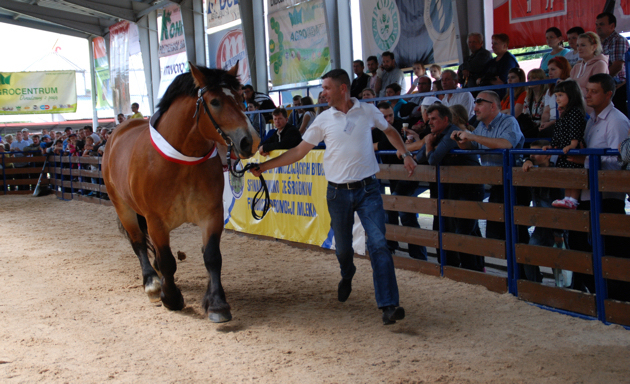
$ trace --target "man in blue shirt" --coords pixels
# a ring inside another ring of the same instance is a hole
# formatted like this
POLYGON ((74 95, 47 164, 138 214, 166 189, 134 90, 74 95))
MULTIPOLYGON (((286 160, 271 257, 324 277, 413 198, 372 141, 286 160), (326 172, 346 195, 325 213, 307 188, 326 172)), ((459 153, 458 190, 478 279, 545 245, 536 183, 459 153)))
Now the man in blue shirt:
MULTIPOLYGON (((475 102, 474 110, 479 124, 473 132, 463 131, 456 131, 451 134, 451 138, 457 141, 460 149, 503 149, 522 148, 525 139, 515 118, 501 113, 499 95, 492 91, 479 92, 475 102)), ((505 239, 505 227, 503 223, 487 221, 486 238, 505 239)), ((480 157, 482 166, 503 166, 502 154, 482 154, 480 157)), ((492 185, 490 192, 489 202, 504 203, 503 185, 492 185)), ((519 229, 520 241, 527 241, 528 234, 519 229)), ((523 201, 528 200, 530 196, 522 196, 523 201)), ((517 202, 522 199, 517 198, 517 202)))

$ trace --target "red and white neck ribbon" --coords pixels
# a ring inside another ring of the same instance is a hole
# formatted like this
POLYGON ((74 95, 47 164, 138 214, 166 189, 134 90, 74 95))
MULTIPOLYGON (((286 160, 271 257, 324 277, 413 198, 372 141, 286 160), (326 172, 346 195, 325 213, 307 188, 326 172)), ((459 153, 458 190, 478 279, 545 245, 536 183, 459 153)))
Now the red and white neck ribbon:
POLYGON ((150 131, 151 142, 153 146, 166 160, 177 163, 187 165, 194 165, 199 164, 217 155, 217 148, 215 144, 208 154, 202 157, 192 157, 184 155, 178 151, 169 143, 151 124, 149 125, 150 131))

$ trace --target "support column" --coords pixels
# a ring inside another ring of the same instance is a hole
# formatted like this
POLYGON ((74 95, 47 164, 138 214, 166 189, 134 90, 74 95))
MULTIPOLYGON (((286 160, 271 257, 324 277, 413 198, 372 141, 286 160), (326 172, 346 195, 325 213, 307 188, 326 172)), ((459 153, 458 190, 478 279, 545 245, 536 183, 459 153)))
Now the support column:
POLYGON ((187 56, 189 61, 197 65, 203 66, 207 66, 207 45, 204 19, 205 17, 203 0, 183 0, 180 4, 185 35, 187 56))
POLYGON ((158 51, 159 46, 157 24, 157 12, 155 9, 137 21, 144 70, 145 80, 150 107, 151 114, 155 114, 155 100, 157 100, 161 74, 160 69, 158 51))
POLYGON ((92 125, 95 130, 98 125, 98 115, 96 107, 97 99, 96 101, 97 93, 97 89, 96 78, 97 78, 95 66, 94 56, 93 41, 93 37, 88 38, 89 52, 89 58, 91 77, 91 90, 92 112, 92 125))
POLYGON ((266 54, 268 45, 265 32, 265 17, 263 0, 255 0, 246 2, 241 1, 239 2, 242 25, 243 32, 247 49, 248 61, 250 67, 251 81, 252 86, 259 92, 268 93, 268 75, 267 71, 268 63, 266 54))

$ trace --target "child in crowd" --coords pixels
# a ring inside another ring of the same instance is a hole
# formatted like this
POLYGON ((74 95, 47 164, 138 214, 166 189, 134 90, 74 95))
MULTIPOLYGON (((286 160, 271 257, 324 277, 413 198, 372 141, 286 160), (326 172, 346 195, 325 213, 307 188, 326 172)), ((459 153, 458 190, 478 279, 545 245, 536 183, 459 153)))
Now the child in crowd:
POLYGON ((433 64, 429 67, 431 76, 434 79, 433 84, 433 91, 438 91, 443 90, 443 88, 441 82, 441 66, 437 64, 433 64))
MULTIPOLYGON (((583 141, 586 124, 584 101, 580 87, 574 80, 567 80, 556 84, 555 89, 556 100, 560 117, 556 122, 554 132, 551 143, 551 147, 556 148, 561 148, 565 154, 572 149, 579 149, 579 145, 583 141)), ((561 208, 576 209, 578 204, 578 198, 581 191, 577 189, 565 189, 565 199, 555 200, 552 205, 561 208)), ((558 158, 556 166, 562 168, 583 168, 583 165, 568 161, 566 155, 563 155, 558 158)))
POLYGON ((419 79, 426 74, 426 70, 423 63, 419 61, 415 61, 413 65, 414 80, 410 88, 407 93, 407 94, 411 94, 415 92, 417 88, 419 79))
POLYGON ((54 146, 48 148, 48 153, 52 153, 55 155, 62 155, 64 151, 63 148, 63 140, 59 139, 57 141, 56 139, 54 146))
POLYGON ((77 151, 76 145, 77 135, 75 134, 70 134, 68 138, 68 140, 66 150, 73 156, 78 156, 77 151))
POLYGON ((376 94, 374 90, 370 88, 367 88, 362 91, 362 100, 371 99, 376 98, 376 94))
POLYGON ((94 149, 94 138, 90 136, 87 136, 85 140, 84 150, 82 154, 82 156, 90 156, 93 154, 91 154, 94 149))
MULTIPOLYGON (((558 242, 560 247, 562 246, 563 236, 562 232, 549 228, 536 227, 529 239, 529 245, 548 246, 552 246, 558 242)), ((561 195, 560 190, 556 188, 542 187, 531 187, 531 193, 533 205, 535 207, 549 208, 554 200, 561 195)), ((550 167, 554 165, 550 161, 551 155, 536 154, 532 155, 525 159, 522 167, 523 172, 527 172, 534 167, 550 167)), ((542 276, 538 266, 523 264, 522 268, 525 274, 526 279, 530 281, 542 282, 542 276)), ((547 148, 552 144, 545 140, 539 140, 534 142, 530 146, 531 149, 543 149, 547 148)))
MULTIPOLYGON (((4 156, 5 159, 9 158, 12 156, 8 153, 5 153, 5 146, 0 144, 0 168, 1 170, 3 167, 2 160, 1 160, 4 156)), ((4 168, 10 168, 14 168, 14 167, 13 163, 10 163, 5 160, 4 163, 4 168)))

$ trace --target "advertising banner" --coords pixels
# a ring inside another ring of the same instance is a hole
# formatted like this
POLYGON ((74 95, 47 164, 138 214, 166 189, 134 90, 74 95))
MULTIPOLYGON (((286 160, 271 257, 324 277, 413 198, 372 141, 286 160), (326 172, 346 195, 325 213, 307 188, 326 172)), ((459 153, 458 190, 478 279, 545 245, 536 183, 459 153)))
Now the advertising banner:
POLYGON ((0 115, 45 114, 70 113, 77 112, 76 71, 48 71, 44 72, 0 72, 0 115))
POLYGON ((158 99, 161 99, 168 87, 177 76, 181 74, 189 71, 187 56, 186 52, 173 55, 162 58, 160 58, 161 75, 158 93, 158 99))
POLYGON ((269 13, 269 55, 271 79, 273 86, 304 82, 318 79, 331 68, 330 63, 330 56, 326 23, 326 17, 323 0, 312 0, 307 2, 303 2, 290 8, 282 8, 269 13))
MULTIPOLYGON (((266 216, 260 221, 253 219, 251 212, 252 200, 260 187, 260 179, 247 172, 243 178, 237 178, 225 172, 226 181, 224 195, 225 227, 241 232, 266 236, 297 242, 315 245, 334 250, 333 232, 330 227, 330 220, 326 199, 327 182, 324 174, 323 161, 324 151, 317 150, 309 152, 302 160, 290 165, 267 171, 263 174, 270 193, 271 207, 266 216)), ((365 235, 356 215, 353 233, 353 245, 356 253, 365 254, 365 235)), ((245 164, 249 161, 262 162, 265 158, 258 154, 249 160, 242 160, 245 164)), ((273 151, 270 157, 274 158, 287 151, 273 151)), ((257 208, 263 205, 260 201, 257 208)), ((258 214, 263 213, 257 209, 258 214)))
POLYGON ((109 66, 105 42, 104 38, 99 36, 92 40, 94 56, 94 63, 96 79, 96 109, 102 110, 103 109, 109 109, 113 108, 112 92, 110 84, 110 77, 109 66))
POLYGON ((616 16, 617 20, 616 32, 630 31, 630 2, 617 0, 550 0, 542 1, 520 0, 494 0, 494 33, 506 33, 510 38, 509 48, 515 48, 529 46, 538 46, 546 44, 545 31, 549 28, 554 26, 560 29, 565 35, 567 30, 576 26, 581 26, 586 30, 594 30, 597 15, 603 12, 611 12, 616 16))
POLYGON ((396 62, 399 68, 411 67, 415 61, 420 61, 426 64, 435 63, 441 64, 461 62, 459 51, 459 31, 457 23, 456 5, 454 0, 361 0, 361 27, 363 56, 367 57, 371 55, 379 56, 386 51, 394 52, 396 62))
POLYGON ((130 23, 127 21, 122 21, 109 27, 110 33, 110 82, 113 82, 112 90, 114 114, 116 115, 120 113, 127 115, 131 114, 129 84, 129 59, 130 23))
POLYGON ((240 19, 239 0, 207 0, 207 8, 208 12, 207 19, 207 29, 217 27, 229 22, 231 22, 240 19))
POLYGON ((162 9, 159 13, 158 21, 159 43, 158 54, 160 58, 163 57, 186 52, 184 30, 181 12, 179 5, 174 4, 162 9))
POLYGON ((238 61, 239 65, 238 76, 242 84, 249 84, 251 81, 250 70, 244 37, 241 26, 233 29, 221 31, 208 35, 208 44, 210 63, 210 68, 218 68, 228 70, 234 66, 238 61))

